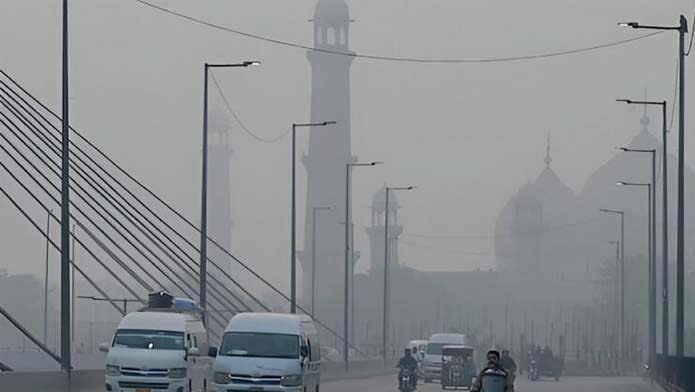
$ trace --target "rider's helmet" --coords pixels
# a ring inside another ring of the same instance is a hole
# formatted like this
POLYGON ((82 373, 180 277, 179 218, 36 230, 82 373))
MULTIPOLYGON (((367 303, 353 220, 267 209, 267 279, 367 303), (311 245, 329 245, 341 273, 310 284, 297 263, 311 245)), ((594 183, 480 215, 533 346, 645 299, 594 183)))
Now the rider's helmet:
POLYGON ((411 356, 411 348, 405 348, 404 351, 405 356, 411 356))

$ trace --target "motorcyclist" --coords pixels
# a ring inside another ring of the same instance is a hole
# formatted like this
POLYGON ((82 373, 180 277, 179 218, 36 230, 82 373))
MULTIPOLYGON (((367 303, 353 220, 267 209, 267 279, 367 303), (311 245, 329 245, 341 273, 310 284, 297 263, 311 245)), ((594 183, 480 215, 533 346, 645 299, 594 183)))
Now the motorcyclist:
POLYGON ((501 356, 500 361, 500 365, 503 369, 507 371, 512 378, 512 382, 515 377, 515 373, 517 369, 517 364, 510 355, 508 350, 504 349, 501 356))
POLYGON ((553 361, 553 355, 552 350, 550 346, 546 345, 543 350, 543 351, 541 355, 541 361, 540 361, 542 365, 541 368, 544 369, 548 369, 552 367, 553 361))
POLYGON ((417 384, 417 375, 418 363, 416 359, 411 355, 411 349, 407 347, 404 351, 404 356, 400 358, 397 367, 400 369, 398 374, 399 390, 402 388, 401 381, 402 383, 402 374, 403 370, 410 370, 411 374, 411 381, 414 388, 417 384))
POLYGON ((484 375, 486 371, 491 370, 500 371, 505 374, 506 382, 505 392, 514 392, 513 381, 509 373, 501 366, 500 361, 500 352, 494 349, 488 351, 487 356, 487 365, 483 368, 479 374, 470 390, 473 392, 480 392, 482 388, 483 375, 484 375))

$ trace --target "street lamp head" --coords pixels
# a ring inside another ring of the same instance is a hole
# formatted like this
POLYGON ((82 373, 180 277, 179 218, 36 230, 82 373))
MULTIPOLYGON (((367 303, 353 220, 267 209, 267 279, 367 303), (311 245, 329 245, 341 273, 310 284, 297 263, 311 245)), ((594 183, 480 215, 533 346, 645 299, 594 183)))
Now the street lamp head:
POLYGON ((326 121, 322 123, 323 126, 332 125, 336 124, 338 122, 334 121, 326 121))
POLYGON ((616 102, 623 102, 627 104, 632 104, 633 102, 632 100, 628 99, 616 99, 616 102))
POLYGON ((373 166, 379 165, 385 163, 382 161, 373 161, 375 162, 371 162, 370 165, 373 166))
POLYGON ((635 22, 622 22, 617 24, 621 27, 626 27, 639 28, 639 23, 635 22))
POLYGON ((626 183, 621 181, 622 182, 618 182, 615 184, 619 186, 623 186, 627 185, 626 183))
POLYGON ((247 61, 243 62, 243 64, 245 67, 252 66, 257 66, 262 64, 260 63, 262 62, 253 60, 254 61, 247 61))
POLYGON ((405 189, 409 190, 412 190, 416 188, 416 186, 410 186, 405 189))
POLYGON ((625 147, 615 147, 615 149, 627 152, 631 150, 630 149, 625 147))

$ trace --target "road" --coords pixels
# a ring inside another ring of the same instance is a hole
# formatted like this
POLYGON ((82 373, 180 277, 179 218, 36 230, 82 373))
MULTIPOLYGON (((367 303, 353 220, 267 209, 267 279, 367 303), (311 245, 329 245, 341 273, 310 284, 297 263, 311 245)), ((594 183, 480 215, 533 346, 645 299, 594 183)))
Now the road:
MULTIPOLYGON (((651 385, 639 378, 597 377, 568 377, 556 382, 552 380, 546 380, 531 382, 524 379, 517 380, 515 387, 516 392, 581 392, 587 391, 594 392, 659 392, 664 391, 655 385, 651 385)), ((353 392, 358 391, 381 392, 397 392, 397 382, 395 376, 326 383, 320 389, 325 392, 353 392)), ((430 392, 441 391, 441 387, 437 384, 422 384, 418 386, 418 392, 430 392)))

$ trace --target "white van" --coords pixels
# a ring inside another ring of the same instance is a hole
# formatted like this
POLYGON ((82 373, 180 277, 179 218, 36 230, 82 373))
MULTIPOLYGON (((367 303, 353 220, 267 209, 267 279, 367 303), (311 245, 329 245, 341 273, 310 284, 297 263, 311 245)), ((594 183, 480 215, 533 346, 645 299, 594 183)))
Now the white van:
POLYGON ((426 354, 420 369, 425 383, 430 382, 435 379, 440 379, 442 366, 442 349, 444 346, 455 345, 467 345, 469 342, 465 335, 461 334, 443 333, 433 335, 428 339, 426 354))
POLYGON ((423 360, 426 354, 427 342, 426 340, 411 340, 406 347, 410 349, 413 357, 415 357, 419 362, 423 360))
POLYGON ((173 308, 147 308, 126 315, 119 323, 112 342, 100 344, 100 350, 108 353, 106 358, 105 391, 120 392, 189 392, 202 391, 206 388, 208 374, 212 359, 200 354, 208 352, 208 340, 207 333, 200 316, 195 312, 184 311, 173 308))
POLYGON ((320 383, 321 351, 317 330, 309 317, 301 315, 270 313, 240 313, 233 317, 226 328, 219 349, 210 348, 210 356, 216 356, 213 365, 213 390, 217 392, 238 391, 272 391, 295 392, 303 391, 318 392, 320 383))

